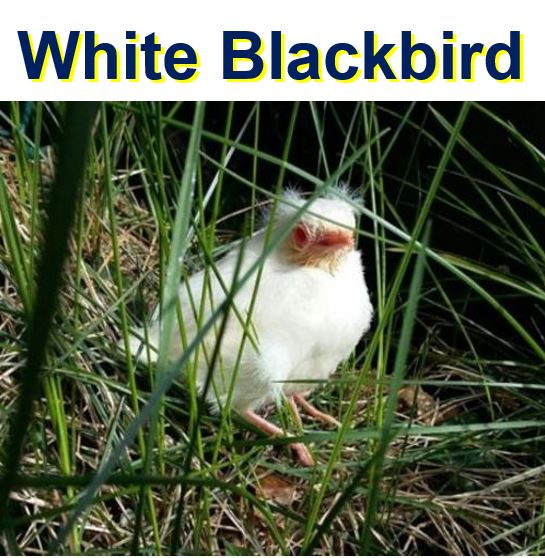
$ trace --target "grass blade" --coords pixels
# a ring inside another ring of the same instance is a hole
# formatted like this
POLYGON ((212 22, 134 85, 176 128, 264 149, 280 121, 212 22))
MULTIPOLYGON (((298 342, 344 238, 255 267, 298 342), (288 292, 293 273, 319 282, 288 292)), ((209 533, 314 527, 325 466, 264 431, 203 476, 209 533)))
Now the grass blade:
POLYGON ((10 434, 5 453, 7 458, 0 486, 0 529, 4 529, 8 520, 8 502, 14 479, 17 473, 28 426, 32 416, 33 403, 39 393, 41 372, 46 353, 47 344, 52 325, 61 284, 63 266, 68 253, 68 241, 83 181, 86 163, 91 124, 96 111, 96 105, 92 103, 68 103, 65 120, 65 132, 60 146, 56 181, 49 198, 42 253, 38 269, 36 296, 29 325, 27 359, 23 374, 16 413, 11 422, 10 434))
MULTIPOLYGON (((417 314, 418 304, 420 298, 425 266, 426 250, 420 250, 417 256, 404 315, 400 336, 390 383, 390 389, 385 408, 381 436, 374 454, 370 477, 370 482, 365 520, 360 542, 362 555, 367 555, 371 545, 372 529, 378 504, 379 489, 386 451, 391 440, 392 432, 392 426, 394 421, 397 403, 397 395, 402 384, 412 341, 412 335, 417 314)), ((429 244, 431 222, 428 222, 422 241, 424 248, 429 244)))

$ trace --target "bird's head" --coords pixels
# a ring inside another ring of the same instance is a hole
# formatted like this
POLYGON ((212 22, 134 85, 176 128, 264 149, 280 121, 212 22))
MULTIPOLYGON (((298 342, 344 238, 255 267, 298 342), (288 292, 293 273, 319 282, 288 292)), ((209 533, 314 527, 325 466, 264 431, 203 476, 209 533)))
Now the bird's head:
MULTIPOLYGON (((333 197, 325 197, 314 200, 293 228, 283 247, 283 255, 292 263, 302 266, 318 267, 334 274, 338 269, 346 255, 355 249, 355 230, 356 222, 354 210, 349 203, 341 199, 333 197)), ((280 211, 285 217, 291 215, 306 202, 301 196, 289 191, 284 197, 285 206, 280 211)))

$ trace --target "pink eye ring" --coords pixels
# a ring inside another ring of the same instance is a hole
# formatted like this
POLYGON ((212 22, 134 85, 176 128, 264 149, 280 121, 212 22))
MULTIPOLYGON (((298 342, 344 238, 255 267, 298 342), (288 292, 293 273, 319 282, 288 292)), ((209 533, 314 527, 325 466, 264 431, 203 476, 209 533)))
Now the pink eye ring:
POLYGON ((292 238, 293 242, 297 248, 302 248, 306 246, 309 242, 309 233, 305 226, 300 224, 295 227, 292 233, 292 238))

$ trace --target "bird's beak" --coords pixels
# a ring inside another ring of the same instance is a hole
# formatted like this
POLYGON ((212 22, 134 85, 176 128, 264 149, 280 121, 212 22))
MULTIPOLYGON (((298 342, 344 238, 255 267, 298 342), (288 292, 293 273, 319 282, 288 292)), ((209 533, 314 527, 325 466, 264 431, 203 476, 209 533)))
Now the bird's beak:
POLYGON ((353 249, 355 244, 353 232, 341 229, 325 229, 320 231, 315 241, 315 244, 320 247, 336 249, 353 249))

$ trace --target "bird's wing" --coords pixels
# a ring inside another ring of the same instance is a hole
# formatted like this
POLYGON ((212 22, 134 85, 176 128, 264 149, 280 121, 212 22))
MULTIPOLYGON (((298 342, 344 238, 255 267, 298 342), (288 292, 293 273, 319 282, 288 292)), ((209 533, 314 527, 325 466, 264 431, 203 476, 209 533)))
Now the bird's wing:
MULTIPOLYGON (((199 331, 209 320, 211 316, 224 301, 233 283, 238 266, 238 277, 243 276, 255 261, 258 256, 258 242, 249 242, 249 247, 245 248, 241 262, 238 262, 238 248, 234 249, 216 263, 192 275, 179 286, 178 295, 181 323, 175 322, 179 327, 175 326, 170 345, 170 359, 177 360, 186 346, 198 336, 199 331)), ((247 309, 250 303, 255 285, 255 277, 241 287, 235 296, 233 304, 230 310, 222 341, 222 351, 224 355, 237 354, 247 319, 247 309)), ((130 338, 131 353, 142 362, 155 362, 158 354, 160 335, 159 309, 157 308, 149 325, 145 328, 138 328, 130 338)), ((202 351, 211 353, 216 342, 221 316, 203 338, 202 351)), ((205 361, 211 354, 203 354, 205 361)), ((250 334, 250 343, 256 343, 250 334)))

